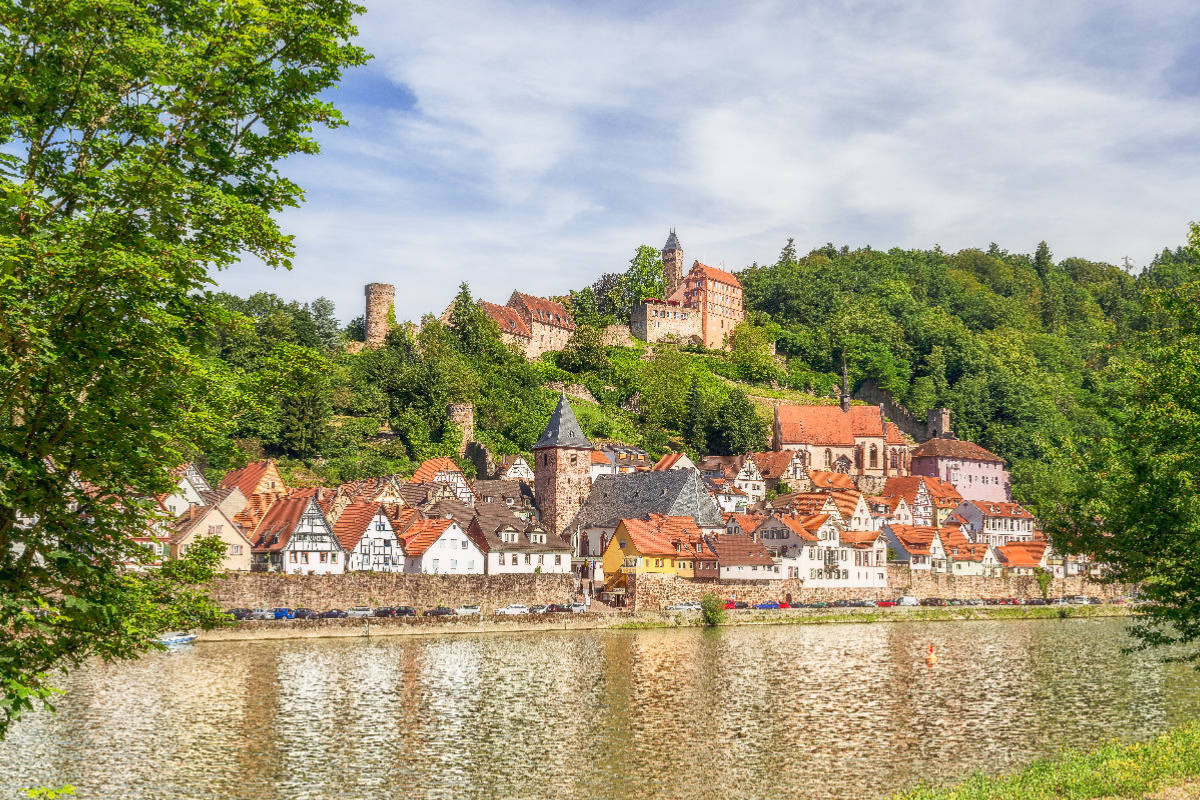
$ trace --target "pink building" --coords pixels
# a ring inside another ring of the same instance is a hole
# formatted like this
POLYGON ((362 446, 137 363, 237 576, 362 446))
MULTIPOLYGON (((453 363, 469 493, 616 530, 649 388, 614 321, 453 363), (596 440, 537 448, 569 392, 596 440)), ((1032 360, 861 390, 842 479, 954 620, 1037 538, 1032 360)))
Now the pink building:
POLYGON ((1006 502, 1011 500, 1010 475, 1002 458, 971 442, 945 437, 935 437, 917 448, 912 455, 911 474, 940 478, 952 484, 966 501, 1006 502))

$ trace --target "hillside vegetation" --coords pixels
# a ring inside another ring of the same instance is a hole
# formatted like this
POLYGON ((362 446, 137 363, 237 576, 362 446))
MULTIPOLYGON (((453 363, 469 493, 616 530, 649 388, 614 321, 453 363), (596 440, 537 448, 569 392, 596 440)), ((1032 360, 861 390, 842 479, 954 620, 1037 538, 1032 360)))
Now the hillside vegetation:
POLYGON ((656 455, 674 447, 693 452, 740 452, 765 445, 772 402, 834 402, 844 354, 853 384, 871 377, 919 417, 939 405, 953 409, 955 433, 978 442, 1011 461, 1016 497, 1033 504, 1063 481, 1050 465, 1050 456, 1065 439, 1106 434, 1104 367, 1128 338, 1158 325, 1149 295, 1200 277, 1200 257, 1185 248, 1164 251, 1138 276, 1111 265, 1074 258, 1057 261, 1043 242, 1033 254, 1012 254, 993 245, 986 250, 880 250, 825 246, 800 257, 789 242, 773 265, 752 265, 740 272, 749 318, 734 334, 729 354, 673 345, 604 347, 598 325, 613 321, 612 309, 658 291, 660 285, 644 276, 662 268, 643 245, 624 277, 607 275, 611 298, 592 287, 564 298, 582 323, 566 349, 530 363, 506 349, 493 322, 473 305, 465 284, 448 325, 427 317, 418 325, 397 325, 379 350, 347 354, 344 341, 361 333, 360 320, 341 331, 326 300, 300 306, 263 293, 244 299, 217 293, 211 299, 226 311, 206 346, 214 362, 227 366, 235 414, 228 447, 206 455, 218 470, 261 455, 277 456, 293 479, 329 483, 389 472, 405 473, 426 457, 456 454, 462 434, 444 421, 447 403, 467 400, 476 404, 476 438, 497 454, 529 452, 552 409, 556 394, 544 385, 556 380, 585 385, 598 402, 574 404, 587 435, 640 445, 656 455))

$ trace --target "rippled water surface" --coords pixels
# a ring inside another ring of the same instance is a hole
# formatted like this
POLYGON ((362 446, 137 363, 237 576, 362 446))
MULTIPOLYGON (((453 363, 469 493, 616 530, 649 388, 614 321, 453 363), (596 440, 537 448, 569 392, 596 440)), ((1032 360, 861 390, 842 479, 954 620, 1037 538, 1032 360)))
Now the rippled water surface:
POLYGON ((416 638, 211 643, 148 656, 133 664, 92 665, 65 680, 57 716, 39 712, 22 720, 0 746, 0 797, 24 786, 74 784, 80 798, 554 798, 713 798, 853 798, 883 796, 920 780, 955 781, 980 768, 998 772, 1067 746, 1087 746, 1105 738, 1141 739, 1169 726, 1200 717, 1200 677, 1185 666, 1160 664, 1153 655, 1119 653, 1127 638, 1124 620, 1087 620, 748 627, 719 630, 592 631, 416 638), (941 659, 932 670, 921 659, 932 641, 941 659))

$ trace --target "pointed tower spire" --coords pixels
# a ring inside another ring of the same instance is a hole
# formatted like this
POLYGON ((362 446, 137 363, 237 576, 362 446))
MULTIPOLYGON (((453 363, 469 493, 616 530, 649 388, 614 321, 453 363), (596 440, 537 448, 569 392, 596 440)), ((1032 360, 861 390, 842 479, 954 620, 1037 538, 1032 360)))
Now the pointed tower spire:
POLYGON ((542 435, 534 446, 534 450, 556 447, 562 447, 591 450, 591 444, 585 435, 575 416, 567 398, 564 387, 558 403, 542 435))
POLYGON ((848 413, 850 406, 850 400, 847 365, 845 350, 843 348, 842 361, 842 371, 841 404, 841 408, 843 412, 848 413))

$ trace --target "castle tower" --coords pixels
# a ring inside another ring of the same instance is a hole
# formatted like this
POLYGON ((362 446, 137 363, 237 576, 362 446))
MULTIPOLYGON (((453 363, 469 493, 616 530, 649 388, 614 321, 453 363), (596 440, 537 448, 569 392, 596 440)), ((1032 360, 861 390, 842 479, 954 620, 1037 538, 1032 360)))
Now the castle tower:
POLYGON ((928 410, 927 419, 927 436, 930 438, 954 438, 951 426, 951 410, 944 408, 937 408, 928 410))
POLYGON ((388 313, 392 306, 395 294, 395 287, 389 284, 379 283, 370 283, 365 286, 365 347, 373 350, 383 345, 388 332, 388 313))
POLYGON ((474 440, 474 408, 472 403, 452 403, 447 408, 447 421, 455 425, 462 431, 463 437, 459 453, 460 457, 465 455, 469 444, 474 440))
POLYGON ((661 254, 661 258, 663 265, 664 276, 666 281, 665 299, 669 299, 682 284, 684 267, 683 252, 675 232, 672 227, 661 254))
POLYGON ((543 527, 560 536, 586 501, 591 489, 591 444, 583 433, 564 392, 543 433, 534 447, 535 494, 543 527))

